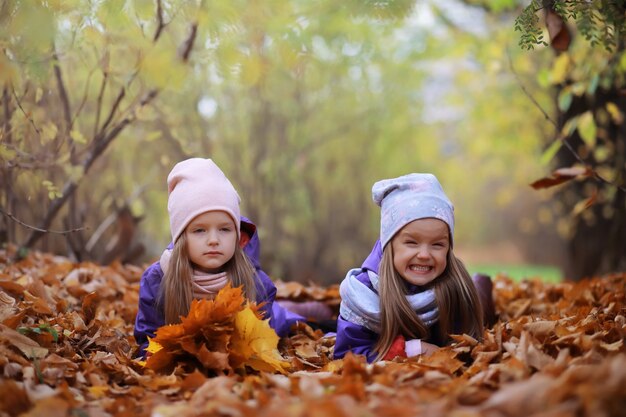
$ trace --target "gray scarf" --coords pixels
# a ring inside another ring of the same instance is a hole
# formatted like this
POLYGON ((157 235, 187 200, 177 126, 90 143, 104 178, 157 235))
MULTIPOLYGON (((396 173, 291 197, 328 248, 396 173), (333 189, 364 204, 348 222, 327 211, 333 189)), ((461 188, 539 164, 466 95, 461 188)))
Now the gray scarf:
MULTIPOLYGON (((375 291, 372 291, 369 287, 358 280, 357 276, 364 271, 360 267, 349 271, 340 286, 340 294, 341 298, 340 313, 342 317, 346 320, 365 327, 377 333, 380 333, 380 299, 377 293, 379 290, 379 276, 375 273, 371 271, 367 271, 370 280, 375 291)), ((428 326, 430 326, 438 321, 439 315, 435 297, 434 289, 430 289, 423 292, 406 296, 407 300, 411 306, 416 312, 421 320, 428 326)))

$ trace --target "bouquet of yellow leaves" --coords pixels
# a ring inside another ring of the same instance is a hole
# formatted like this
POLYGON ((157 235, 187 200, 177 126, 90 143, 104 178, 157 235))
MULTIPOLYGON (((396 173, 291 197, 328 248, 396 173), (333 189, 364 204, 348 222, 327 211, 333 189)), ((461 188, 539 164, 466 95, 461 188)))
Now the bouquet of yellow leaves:
POLYGON ((200 365, 205 371, 217 374, 230 374, 235 370, 245 371, 246 367, 259 371, 286 373, 291 365, 280 354, 277 348, 279 337, 269 325, 269 320, 263 320, 258 305, 245 302, 241 287, 233 288, 228 285, 216 294, 215 300, 193 300, 188 315, 178 324, 161 326, 157 331, 154 338, 150 339, 147 351, 149 355, 145 363, 147 368, 157 371, 168 371, 178 364, 196 366, 200 365))

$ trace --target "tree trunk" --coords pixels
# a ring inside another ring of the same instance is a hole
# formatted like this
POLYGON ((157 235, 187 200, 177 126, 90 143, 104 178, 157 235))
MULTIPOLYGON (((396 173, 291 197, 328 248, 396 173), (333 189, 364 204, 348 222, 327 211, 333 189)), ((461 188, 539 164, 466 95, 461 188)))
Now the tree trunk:
MULTIPOLYGON (((626 269, 626 194, 614 185, 598 182, 583 181, 570 183, 560 191, 558 197, 564 204, 567 210, 571 211, 578 202, 590 196, 590 188, 596 188, 599 196, 597 202, 580 214, 572 219, 572 228, 568 243, 569 262, 565 269, 567 277, 576 280, 588 277, 626 269)), ((593 97, 586 96, 575 97, 570 107, 566 112, 559 114, 559 127, 563 127, 566 121, 587 111, 591 111, 596 116, 598 110, 605 107, 607 102, 615 103, 620 109, 626 109, 626 97, 615 87, 609 90, 598 89, 593 97)), ((617 173, 614 183, 623 187, 624 181, 626 150, 626 123, 616 124, 612 119, 602 125, 595 116, 598 129, 605 129, 607 141, 613 148, 611 166, 617 173)), ((570 166, 578 162, 574 155, 563 147, 556 155, 556 160, 559 167, 570 166)), ((584 155, 584 143, 577 131, 566 139, 580 155, 584 155)), ((591 152, 585 159, 595 169, 599 164, 591 152)))

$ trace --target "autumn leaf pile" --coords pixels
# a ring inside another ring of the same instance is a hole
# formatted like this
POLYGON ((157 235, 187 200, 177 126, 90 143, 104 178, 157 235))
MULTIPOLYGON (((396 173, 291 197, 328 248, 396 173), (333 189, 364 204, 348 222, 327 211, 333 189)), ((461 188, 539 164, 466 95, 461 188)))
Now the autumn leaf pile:
MULTIPOLYGON (((626 308, 625 299, 626 273, 572 283, 549 285, 534 280, 516 284, 502 276, 497 278, 494 293, 500 320, 480 342, 460 334, 452 344, 427 357, 369 365, 356 355, 332 362, 333 339, 302 324, 292 337, 278 340, 267 334, 266 322, 257 319, 256 308, 239 303, 234 288, 215 301, 198 303, 183 323, 159 331, 146 367, 134 358, 137 347, 132 337, 141 268, 116 264, 104 267, 87 263, 75 264, 64 258, 34 252, 20 263, 12 263, 6 251, 0 251, 0 416, 97 417, 153 416, 158 417, 243 416, 451 416, 462 417, 485 416, 623 416, 626 409, 626 308)), ((335 308, 338 303, 336 288, 308 290, 299 284, 279 283, 279 296, 296 300, 318 299, 335 308)))
POLYGON ((258 371, 285 373, 289 366, 277 349, 279 338, 270 326, 268 320, 263 320, 257 306, 244 305, 244 296, 241 288, 232 288, 229 284, 218 293, 214 300, 193 300, 188 315, 178 324, 160 327, 156 332, 155 338, 151 339, 147 350, 149 354, 145 364, 148 369, 171 372, 177 364, 183 365, 190 361, 189 372, 194 370, 199 366, 205 372, 217 375, 231 374, 234 369, 245 371, 246 366, 258 371))

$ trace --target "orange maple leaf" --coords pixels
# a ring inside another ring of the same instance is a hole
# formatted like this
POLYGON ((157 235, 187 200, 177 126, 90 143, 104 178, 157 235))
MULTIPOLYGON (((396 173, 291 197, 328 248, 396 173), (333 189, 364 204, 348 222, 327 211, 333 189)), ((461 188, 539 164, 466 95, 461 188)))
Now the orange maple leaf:
POLYGON ((155 337, 149 340, 149 345, 147 349, 151 354, 146 361, 145 367, 158 371, 170 369, 175 362, 184 361, 195 358, 207 369, 222 372, 231 370, 228 364, 224 359, 228 357, 228 346, 233 329, 233 325, 236 313, 244 308, 244 299, 242 289, 228 285, 219 291, 214 300, 193 300, 188 315, 181 318, 181 323, 163 326, 156 330, 155 337))

